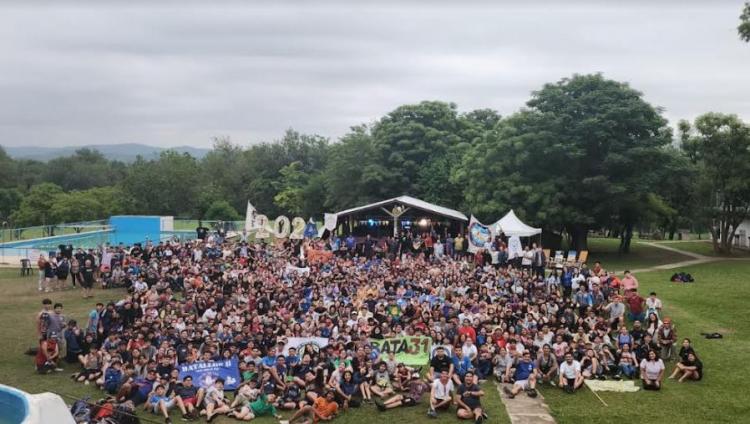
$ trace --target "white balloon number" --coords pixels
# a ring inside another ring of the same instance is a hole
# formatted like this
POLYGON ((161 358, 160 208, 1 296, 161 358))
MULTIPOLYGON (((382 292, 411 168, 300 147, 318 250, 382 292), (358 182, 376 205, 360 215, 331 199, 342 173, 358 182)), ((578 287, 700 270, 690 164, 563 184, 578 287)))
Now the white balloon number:
POLYGON ((300 217, 295 217, 292 221, 292 231, 290 237, 292 239, 304 239, 304 232, 306 224, 305 220, 300 217))
POLYGON ((275 238, 285 238, 289 235, 290 229, 290 221, 287 217, 282 215, 282 216, 277 217, 274 223, 273 233, 275 238))
POLYGON ((262 239, 269 238, 270 234, 268 230, 268 220, 267 216, 262 214, 258 214, 255 218, 254 226, 256 231, 255 238, 262 239))

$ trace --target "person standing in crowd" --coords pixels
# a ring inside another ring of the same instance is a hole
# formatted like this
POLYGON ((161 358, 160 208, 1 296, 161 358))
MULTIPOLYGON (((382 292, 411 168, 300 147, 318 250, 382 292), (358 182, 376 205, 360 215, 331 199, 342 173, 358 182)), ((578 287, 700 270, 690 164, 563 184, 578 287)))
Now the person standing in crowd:
POLYGON ((622 287, 625 292, 633 291, 637 291, 639 288, 639 282, 632 273, 628 270, 624 271, 624 276, 621 282, 622 287))
POLYGON ((93 297, 92 290, 94 283, 96 270, 91 259, 85 259, 84 266, 80 270, 80 276, 81 286, 83 289, 83 298, 88 298, 93 297))

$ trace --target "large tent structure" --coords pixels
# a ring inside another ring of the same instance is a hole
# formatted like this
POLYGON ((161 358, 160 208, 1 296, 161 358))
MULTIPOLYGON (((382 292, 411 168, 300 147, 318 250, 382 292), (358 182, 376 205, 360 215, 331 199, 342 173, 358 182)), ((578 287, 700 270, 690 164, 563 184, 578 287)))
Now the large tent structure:
POLYGON ((501 232, 508 237, 516 236, 523 237, 529 237, 534 235, 541 234, 542 230, 539 228, 535 228, 528 225, 521 221, 516 215, 512 209, 505 216, 493 224, 496 235, 501 232))
POLYGON ((410 196, 403 195, 393 198, 345 210, 336 213, 338 227, 341 233, 359 236, 369 235, 374 236, 394 236, 403 231, 424 231, 431 229, 441 235, 448 233, 454 234, 463 231, 468 219, 463 213, 449 208, 433 204, 410 196))

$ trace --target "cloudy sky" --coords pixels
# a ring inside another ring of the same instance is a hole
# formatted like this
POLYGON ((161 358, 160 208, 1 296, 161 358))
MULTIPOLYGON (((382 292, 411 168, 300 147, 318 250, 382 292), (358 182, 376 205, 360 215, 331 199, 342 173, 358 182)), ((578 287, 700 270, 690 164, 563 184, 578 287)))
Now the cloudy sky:
POLYGON ((630 82, 652 104, 663 107, 670 122, 711 111, 736 113, 750 122, 750 45, 739 41, 736 32, 742 1, 630 1, 626 2, 582 1, 372 1, 299 2, 267 1, 156 2, 135 0, 126 2, 40 2, 4 0, 0 5, 0 145, 73 145, 136 142, 162 146, 209 146, 212 135, 228 136, 242 144, 278 138, 287 127, 337 138, 355 124, 371 122, 401 104, 431 99, 456 102, 462 111, 490 107, 506 115, 517 110, 540 85, 576 73, 602 72, 609 78, 630 82))

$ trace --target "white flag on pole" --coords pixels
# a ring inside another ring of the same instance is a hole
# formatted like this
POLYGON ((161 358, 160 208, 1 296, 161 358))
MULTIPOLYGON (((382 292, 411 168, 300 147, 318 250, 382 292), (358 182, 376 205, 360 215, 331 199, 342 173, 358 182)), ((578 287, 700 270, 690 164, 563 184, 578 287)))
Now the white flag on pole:
POLYGON ((254 225, 256 213, 256 210, 249 200, 248 199, 247 205, 245 223, 245 230, 249 232, 250 231, 254 229, 254 225))

